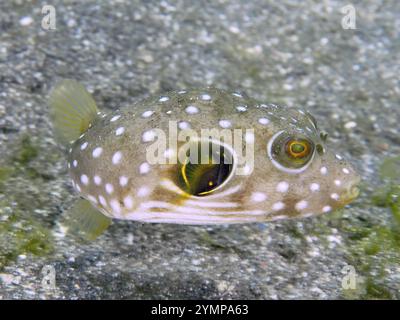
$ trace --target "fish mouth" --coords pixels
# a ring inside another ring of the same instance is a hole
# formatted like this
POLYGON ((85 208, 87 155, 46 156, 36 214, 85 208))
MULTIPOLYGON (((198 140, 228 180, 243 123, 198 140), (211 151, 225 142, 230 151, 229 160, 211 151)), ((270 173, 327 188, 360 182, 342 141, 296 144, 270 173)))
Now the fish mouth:
POLYGON ((360 193, 360 190, 358 186, 361 180, 359 176, 357 176, 357 177, 350 186, 344 193, 342 197, 341 198, 341 202, 343 205, 344 206, 348 204, 358 197, 360 193))

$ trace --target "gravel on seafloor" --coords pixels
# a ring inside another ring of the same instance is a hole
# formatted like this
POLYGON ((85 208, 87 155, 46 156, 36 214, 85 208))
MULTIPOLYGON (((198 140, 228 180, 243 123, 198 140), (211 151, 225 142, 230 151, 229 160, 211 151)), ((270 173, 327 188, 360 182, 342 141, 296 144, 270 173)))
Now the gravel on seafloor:
POLYGON ((342 9, 348 1, 223 1, 52 1, 56 14, 56 30, 47 30, 42 27, 42 8, 47 1, 0 1, 0 299, 33 298, 74 299, 78 298, 99 299, 201 298, 292 299, 400 298, 399 244, 391 232, 393 216, 389 208, 375 206, 370 197, 383 184, 377 170, 385 158, 400 154, 400 89, 399 85, 400 63, 400 1, 352 1, 356 15, 356 29, 344 29, 342 9), (65 156, 54 140, 47 110, 47 94, 56 81, 64 78, 80 80, 93 94, 100 108, 105 111, 129 105, 151 94, 168 90, 211 85, 226 89, 243 91, 258 100, 290 106, 303 106, 315 116, 320 127, 328 132, 329 147, 350 160, 364 178, 360 198, 341 212, 314 218, 273 223, 226 226, 192 226, 136 223, 131 221, 115 221, 106 233, 93 243, 81 244, 57 232, 57 222, 76 197, 67 178, 65 156), (353 267, 357 278, 356 288, 346 287, 346 270, 353 267), (45 283, 47 271, 56 273, 54 287, 45 283))

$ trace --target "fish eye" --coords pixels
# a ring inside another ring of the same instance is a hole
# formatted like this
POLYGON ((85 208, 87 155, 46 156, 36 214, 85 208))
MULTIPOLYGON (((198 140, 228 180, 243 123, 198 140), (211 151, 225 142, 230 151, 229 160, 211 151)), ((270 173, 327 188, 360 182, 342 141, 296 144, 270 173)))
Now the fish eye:
POLYGON ((287 172, 296 173, 304 171, 312 161, 315 149, 314 144, 309 138, 303 135, 294 135, 284 131, 280 131, 272 137, 268 144, 268 156, 276 167, 281 170, 287 172))
POLYGON ((179 166, 177 181, 182 190, 193 196, 206 196, 221 188, 230 178, 234 169, 234 162, 233 151, 225 145, 217 142, 207 141, 199 141, 195 142, 190 142, 179 151, 184 153, 184 160, 179 166))
POLYGON ((290 158, 291 157, 297 159, 306 157, 310 152, 310 145, 308 141, 307 140, 299 139, 290 139, 286 144, 286 152, 290 158))

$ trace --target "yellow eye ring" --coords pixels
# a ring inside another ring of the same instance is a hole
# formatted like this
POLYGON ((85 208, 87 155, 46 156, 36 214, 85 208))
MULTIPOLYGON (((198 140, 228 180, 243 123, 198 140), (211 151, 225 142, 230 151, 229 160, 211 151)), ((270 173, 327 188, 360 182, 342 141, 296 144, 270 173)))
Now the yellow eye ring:
POLYGON ((308 136, 300 134, 293 134, 290 132, 286 132, 283 130, 278 132, 272 137, 268 143, 267 148, 268 155, 275 167, 281 171, 293 173, 299 173, 307 169, 307 168, 311 163, 314 157, 315 151, 314 153, 315 147, 313 141, 308 136))
POLYGON ((310 151, 310 147, 307 141, 303 140, 292 140, 288 142, 286 150, 287 150, 287 154, 293 158, 297 159, 299 158, 303 158, 309 155, 310 151))

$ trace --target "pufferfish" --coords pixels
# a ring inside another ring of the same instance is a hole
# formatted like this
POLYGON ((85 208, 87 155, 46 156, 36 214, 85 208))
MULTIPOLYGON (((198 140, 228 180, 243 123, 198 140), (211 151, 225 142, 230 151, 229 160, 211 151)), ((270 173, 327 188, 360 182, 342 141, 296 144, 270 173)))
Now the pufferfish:
POLYGON ((315 118, 307 112, 296 108, 286 108, 268 103, 261 103, 241 93, 209 88, 176 91, 150 97, 127 108, 120 109, 108 114, 99 111, 93 98, 83 85, 73 80, 62 80, 51 92, 49 101, 55 133, 59 141, 69 148, 67 164, 73 187, 82 196, 69 211, 66 225, 72 231, 77 231, 88 238, 95 238, 105 230, 114 218, 156 223, 197 224, 226 224, 260 222, 299 217, 308 217, 332 211, 349 203, 358 196, 359 175, 342 157, 327 150, 325 144, 326 134, 318 129, 315 118))

